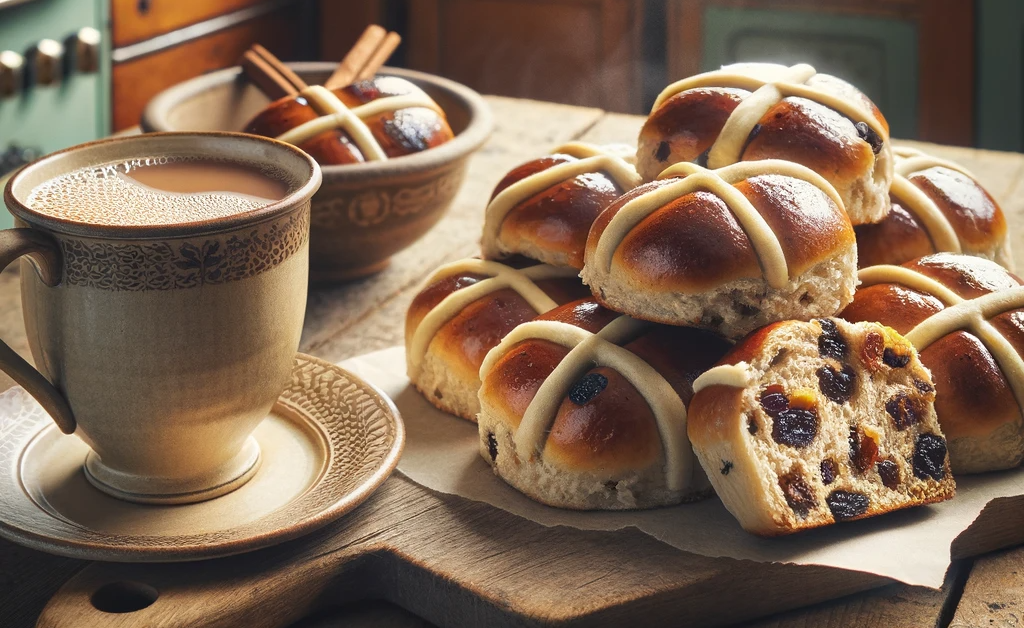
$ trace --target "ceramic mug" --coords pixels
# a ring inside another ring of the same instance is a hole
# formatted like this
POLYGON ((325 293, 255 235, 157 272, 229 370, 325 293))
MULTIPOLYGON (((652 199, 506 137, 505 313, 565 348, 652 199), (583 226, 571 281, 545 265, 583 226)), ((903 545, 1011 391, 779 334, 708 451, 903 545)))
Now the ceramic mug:
POLYGON ((250 434, 271 409, 290 377, 302 329, 307 289, 310 198, 322 182, 318 164, 302 151, 276 140, 232 133, 160 133, 92 142, 52 154, 22 169, 9 181, 3 198, 16 220, 16 229, 0 232, 0 266, 21 258, 21 290, 27 336, 38 371, 0 342, 0 367, 39 401, 63 432, 80 436, 92 449, 84 465, 87 478, 98 488, 119 498, 146 503, 188 503, 212 498, 237 488, 257 472, 260 448, 250 434), (155 156, 188 156, 254 165, 274 172, 288 183, 285 198, 257 209, 225 217, 163 226, 108 226, 56 218, 33 211, 25 200, 37 185, 80 168, 155 156))

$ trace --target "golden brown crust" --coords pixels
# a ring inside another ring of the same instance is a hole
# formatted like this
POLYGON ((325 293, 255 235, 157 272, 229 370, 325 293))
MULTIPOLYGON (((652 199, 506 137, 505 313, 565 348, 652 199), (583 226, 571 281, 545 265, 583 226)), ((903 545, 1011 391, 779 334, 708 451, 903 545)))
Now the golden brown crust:
MULTIPOLYGON (((909 174, 907 179, 930 199, 949 223, 957 237, 963 253, 980 255, 990 258, 1002 248, 1007 238, 1007 227, 1004 213, 988 192, 973 179, 965 174, 943 166, 934 166, 909 174)), ((860 267, 884 264, 899 264, 940 251, 930 237, 925 225, 897 195, 890 193, 891 212, 880 224, 856 226, 858 249, 858 263, 860 267)))
MULTIPOLYGON (((705 447, 714 443, 735 440, 738 436, 739 422, 729 419, 741 414, 743 389, 729 386, 711 386, 696 396, 688 406, 687 431, 692 444, 696 448, 705 447)), ((727 363, 733 364, 744 360, 734 359, 735 349, 726 357, 727 363)), ((742 351, 747 353, 748 341, 741 341, 736 348, 744 347, 742 351)))
MULTIPOLYGON (((396 157, 422 151, 439 145, 452 139, 454 135, 444 116, 431 109, 423 107, 410 107, 376 115, 364 120, 374 137, 388 157, 396 157)), ((270 104, 246 125, 245 132, 270 137, 276 137, 320 116, 303 97, 285 97, 270 104)), ((363 162, 367 159, 345 131, 339 129, 321 133, 297 145, 320 163, 333 165, 363 162)), ((393 77, 376 77, 331 91, 348 107, 352 108, 383 97, 409 94, 416 88, 406 80, 393 77)))
MULTIPOLYGON (((782 100, 766 113, 752 131, 742 155, 743 161, 776 158, 797 162, 814 170, 831 181, 855 179, 873 170, 874 156, 871 146, 858 134, 853 121, 823 105, 803 98, 790 97, 782 100)), ((655 178, 660 171, 672 164, 685 161, 700 161, 718 136, 730 114, 750 92, 732 88, 696 88, 676 94, 651 113, 640 132, 640 173, 646 181, 655 178)), ((888 129, 888 124, 876 106, 858 90, 831 76, 821 84, 835 82, 844 83, 846 91, 872 113, 883 127, 888 129)), ((825 75, 816 75, 814 79, 825 79, 825 75)))
POLYGON ((930 316, 944 309, 942 302, 937 298, 898 284, 879 284, 860 288, 856 293, 853 302, 842 311, 841 317, 852 322, 861 321, 874 321, 881 322, 902 334, 906 334, 918 324, 930 316))
MULTIPOLYGON (((544 449, 545 458, 572 470, 635 470, 644 468, 661 457, 663 450, 656 420, 647 401, 627 380, 610 367, 598 367, 587 371, 607 378, 607 383, 598 394, 580 404, 566 397, 561 402, 544 449)), ((543 382, 569 352, 564 347, 545 340, 531 339, 517 344, 498 360, 483 383, 480 396, 515 428, 543 382)), ((686 404, 692 398, 692 381, 728 350, 729 343, 714 334, 693 328, 677 328, 652 325, 639 337, 624 346, 659 371, 686 404)), ((591 299, 563 305, 537 318, 574 324, 594 334, 620 315, 598 305, 591 299)))
MULTIPOLYGON (((676 199, 657 210, 629 232, 614 253, 613 265, 647 288, 656 291, 699 293, 737 279, 762 277, 762 270, 752 244, 735 216, 723 200, 708 192, 698 191, 676 199)), ((759 175, 735 184, 777 235, 793 277, 849 248, 855 237, 846 215, 824 192, 808 182, 781 175, 759 175)), ((645 184, 624 195, 601 214, 595 222, 588 241, 588 254, 594 254, 601 236, 615 215, 633 198, 680 180, 670 178, 645 184)))
POLYGON ((763 116, 742 155, 744 161, 774 158, 792 161, 811 168, 830 181, 851 181, 874 169, 874 154, 869 144, 860 138, 852 121, 827 107, 812 101, 800 98, 787 98, 778 103, 763 116))
MULTIPOLYGON (((972 334, 966 331, 955 331, 930 344, 920 354, 921 362, 931 370, 937 390, 936 411, 943 430, 950 441, 965 437, 985 437, 1004 424, 1019 421, 1021 412, 1008 381, 990 351, 972 334)), ((930 316, 944 309, 943 303, 935 297, 899 284, 888 283, 869 286, 858 290, 853 301, 839 316, 850 321, 877 321, 905 334, 930 316)), ((935 254, 901 265, 936 280, 962 298, 974 299, 995 291, 1015 288, 1024 282, 993 262, 965 255, 935 254)), ((1024 353, 1024 329, 1020 328, 1024 310, 1016 310, 994 317, 991 322, 1019 353, 1024 353)))
MULTIPOLYGON (((486 294, 467 304, 441 325, 430 339, 426 347, 427 354, 440 361, 449 381, 462 382, 465 388, 479 383, 479 369, 488 351, 497 345, 505 335, 517 326, 536 317, 537 312, 522 295, 511 288, 503 288, 486 294)), ((427 286, 414 298, 407 312, 405 330, 408 351, 417 330, 426 316, 448 296, 489 278, 481 273, 459 272, 438 279, 427 286)), ((412 376, 414 385, 435 405, 445 411, 474 421, 473 410, 459 409, 457 402, 449 397, 468 394, 477 395, 475 390, 447 390, 443 384, 436 388, 430 377, 425 384, 415 372, 412 376)), ((535 280, 535 285, 556 303, 566 303, 590 294, 576 277, 535 280)))
POLYGON ((591 333, 597 333, 620 314, 601 306, 591 298, 583 298, 563 305, 539 316, 537 320, 547 320, 567 323, 583 329, 591 333))
MULTIPOLYGON (((605 208, 619 197, 623 191, 611 176, 602 171, 579 175, 556 184, 514 206, 503 220, 500 231, 500 239, 511 242, 528 242, 540 249, 566 255, 569 266, 582 269, 587 236, 594 220, 605 208)), ((492 193, 491 200, 507 187, 527 177, 559 164, 578 161, 576 157, 563 154, 556 154, 523 164, 506 175, 492 193)))
POLYGON ((830 182, 840 194, 853 224, 872 223, 884 218, 889 206, 887 191, 892 175, 892 155, 887 123, 876 106, 864 94, 843 80, 816 73, 808 66, 783 67, 772 64, 737 64, 695 78, 689 85, 718 81, 726 85, 736 82, 750 88, 766 79, 768 89, 753 101, 768 108, 738 108, 754 92, 728 87, 694 87, 669 95, 676 85, 667 90, 639 133, 638 170, 644 180, 653 180, 672 163, 687 162, 708 165, 709 154, 712 167, 722 167, 728 162, 779 159, 797 163, 813 170, 830 182), (809 70, 812 76, 799 88, 783 80, 781 94, 791 94, 771 104, 760 99, 773 93, 772 77, 795 76, 809 70), (742 75, 752 80, 735 78, 742 75))
MULTIPOLYGON (((699 293, 726 282, 744 278, 760 278, 762 272, 754 249, 739 223, 724 201, 709 192, 695 192, 674 200, 652 214, 629 233, 615 251, 612 264, 639 282, 658 291, 672 290, 690 293, 699 293)), ((620 201, 601 215, 601 224, 595 224, 590 241, 593 249, 607 224, 625 203, 620 201)), ((647 184, 651 189, 672 183, 670 179, 647 184)))
POLYGON ((991 354, 975 336, 961 331, 944 336, 921 352, 921 361, 931 370, 937 392, 935 406, 942 428, 948 439, 987 435, 1000 426, 1018 419, 1020 410, 1004 375, 991 354))
POLYGON ((732 112, 750 92, 745 90, 728 88, 698 88, 684 91, 670 98, 664 105, 652 112, 641 131, 639 142, 642 150, 647 151, 639 163, 651 165, 640 174, 647 180, 654 179, 659 173, 673 163, 698 161, 699 157, 712 146, 732 112))
POLYGON ((936 252, 935 247, 920 221, 899 202, 894 196, 890 195, 891 206, 889 214, 883 221, 873 224, 858 225, 854 227, 856 236, 858 251, 858 266, 862 268, 882 264, 901 264, 907 261, 936 252))
POLYGON ((544 456, 550 461, 575 470, 600 470, 610 473, 627 473, 632 470, 645 468, 662 456, 662 444, 655 417, 639 392, 621 375, 612 368, 600 367, 587 372, 607 377, 607 387, 598 395, 580 406, 566 397, 559 407, 544 450, 544 456))
POLYGON ((965 249, 986 250, 994 248, 1005 239, 1007 228, 1005 217, 1001 209, 989 193, 971 178, 962 173, 943 167, 933 167, 910 175, 908 179, 931 199, 950 222, 965 249))
POLYGON ((908 268, 917 271, 942 283, 961 297, 967 299, 976 298, 994 291, 1015 288, 1023 283, 1020 278, 993 262, 976 257, 948 254, 937 254, 928 256, 902 264, 908 268))
POLYGON ((570 350, 550 341, 537 339, 520 343, 499 359, 492 370, 491 375, 484 380, 479 393, 481 399, 487 399, 489 404, 500 413, 500 417, 508 422, 510 427, 514 429, 518 427, 523 415, 542 384, 570 350))

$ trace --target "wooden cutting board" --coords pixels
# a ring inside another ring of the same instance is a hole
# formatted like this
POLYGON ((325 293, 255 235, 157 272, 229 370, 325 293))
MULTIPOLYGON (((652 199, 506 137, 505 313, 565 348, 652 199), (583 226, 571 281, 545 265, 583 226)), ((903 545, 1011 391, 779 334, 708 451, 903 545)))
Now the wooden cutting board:
MULTIPOLYGON (((547 528, 476 502, 430 493, 402 477, 395 477, 353 514, 311 537, 254 553, 202 563, 155 565, 91 564, 60 589, 44 610, 37 625, 56 628, 186 626, 194 628, 229 626, 277 628, 318 611, 362 599, 386 599, 439 626, 621 625, 629 622, 686 627, 721 626, 854 593, 889 583, 882 577, 830 568, 759 563, 702 557, 678 551, 636 531, 590 532, 567 528, 547 528)), ((954 544, 954 559, 1024 542, 1024 497, 996 500, 954 544)))

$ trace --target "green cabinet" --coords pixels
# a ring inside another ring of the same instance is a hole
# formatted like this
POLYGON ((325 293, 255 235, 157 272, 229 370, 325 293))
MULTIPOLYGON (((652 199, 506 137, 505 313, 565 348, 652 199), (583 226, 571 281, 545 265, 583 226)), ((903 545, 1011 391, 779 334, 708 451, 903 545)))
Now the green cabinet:
POLYGON ((977 10, 978 30, 977 46, 978 56, 976 128, 978 145, 985 148, 1020 151, 1024 149, 1024 3, 1020 0, 978 0, 977 10))
POLYGON ((885 114, 895 137, 915 137, 917 132, 918 90, 918 48, 917 31, 914 22, 884 17, 839 15, 821 12, 774 10, 709 6, 704 13, 702 70, 708 70, 739 61, 773 61, 789 65, 802 62, 809 63, 819 71, 844 78, 864 91, 885 114))
MULTIPOLYGON (((40 86, 30 84, 21 92, 11 97, 0 99, 0 153, 13 144, 36 148, 49 152, 109 134, 110 69, 107 20, 107 3, 100 0, 30 0, 24 3, 0 9, 0 49, 24 54, 41 39, 51 39, 61 42, 85 26, 95 28, 104 35, 98 72, 87 74, 72 72, 56 85, 40 86)), ((12 220, 4 210, 0 215, 0 228, 11 226, 12 220)))

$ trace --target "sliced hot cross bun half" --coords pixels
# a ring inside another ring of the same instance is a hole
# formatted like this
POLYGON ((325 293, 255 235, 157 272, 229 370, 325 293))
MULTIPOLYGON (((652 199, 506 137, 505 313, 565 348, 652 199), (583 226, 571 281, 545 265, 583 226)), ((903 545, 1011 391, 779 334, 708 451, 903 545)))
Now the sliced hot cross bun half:
POLYGON ((641 183, 632 162, 635 158, 635 149, 620 145, 600 146, 579 142, 572 142, 555 149, 551 155, 525 163, 508 173, 496 186, 486 210, 482 247, 484 258, 499 259, 517 254, 554 265, 582 268, 587 235, 594 220, 609 205, 625 192, 641 183))
POLYGON ((557 507, 575 509, 634 509, 668 505, 699 499, 710 494, 707 479, 694 459, 686 434, 686 404, 691 396, 691 382, 726 352, 730 344, 720 337, 695 328, 673 328, 640 321, 606 310, 590 299, 562 306, 516 328, 487 356, 481 368, 479 431, 481 454, 505 481, 536 501, 557 507))
POLYGON ((407 373, 414 386, 434 405, 442 410, 475 422, 478 411, 479 368, 488 351, 497 345, 504 336, 518 325, 554 308, 559 304, 575 300, 588 293, 571 269, 535 264, 521 268, 479 259, 466 259, 443 266, 434 273, 409 307, 405 328, 407 373))
POLYGON ((889 210, 888 192, 893 168, 888 124, 874 104, 860 91, 841 79, 818 73, 806 63, 790 67, 763 63, 740 63, 678 81, 662 91, 640 133, 637 157, 638 170, 645 180, 651 180, 671 164, 690 161, 714 169, 742 161, 778 158, 807 166, 826 178, 838 191, 853 224, 879 222, 889 210))
POLYGON ((874 266, 860 270, 861 285, 853 301, 840 315, 850 321, 878 321, 904 334, 920 353, 921 362, 932 371, 937 391, 935 406, 941 426, 948 439, 953 471, 959 475, 1017 467, 1024 459, 1024 418, 1021 411, 1024 394, 1024 291, 1021 280, 995 263, 977 257, 940 253, 895 266, 874 266))
POLYGON ((853 229, 832 186, 810 169, 790 162, 768 160, 735 164, 715 171, 684 162, 667 169, 658 179, 630 191, 599 216, 590 232, 582 277, 602 305, 637 318, 675 325, 700 326, 735 339, 771 321, 832 316, 851 300, 856 282, 856 250, 853 229))
POLYGON ((896 332, 877 323, 852 324, 835 318, 807 322, 785 321, 766 326, 740 341, 722 361, 694 382, 695 395, 689 406, 689 435, 695 451, 722 502, 747 531, 764 536, 780 535, 951 498, 956 493, 944 439, 933 408, 935 393, 928 370, 922 366, 912 346, 896 332))
POLYGON ((915 149, 899 147, 894 149, 896 160, 894 176, 890 191, 891 211, 883 221, 872 225, 860 225, 855 228, 858 247, 858 263, 862 267, 884 264, 900 264, 936 252, 961 253, 990 259, 1013 271, 1013 264, 1005 216, 997 203, 968 170, 955 163, 933 157, 915 149))

